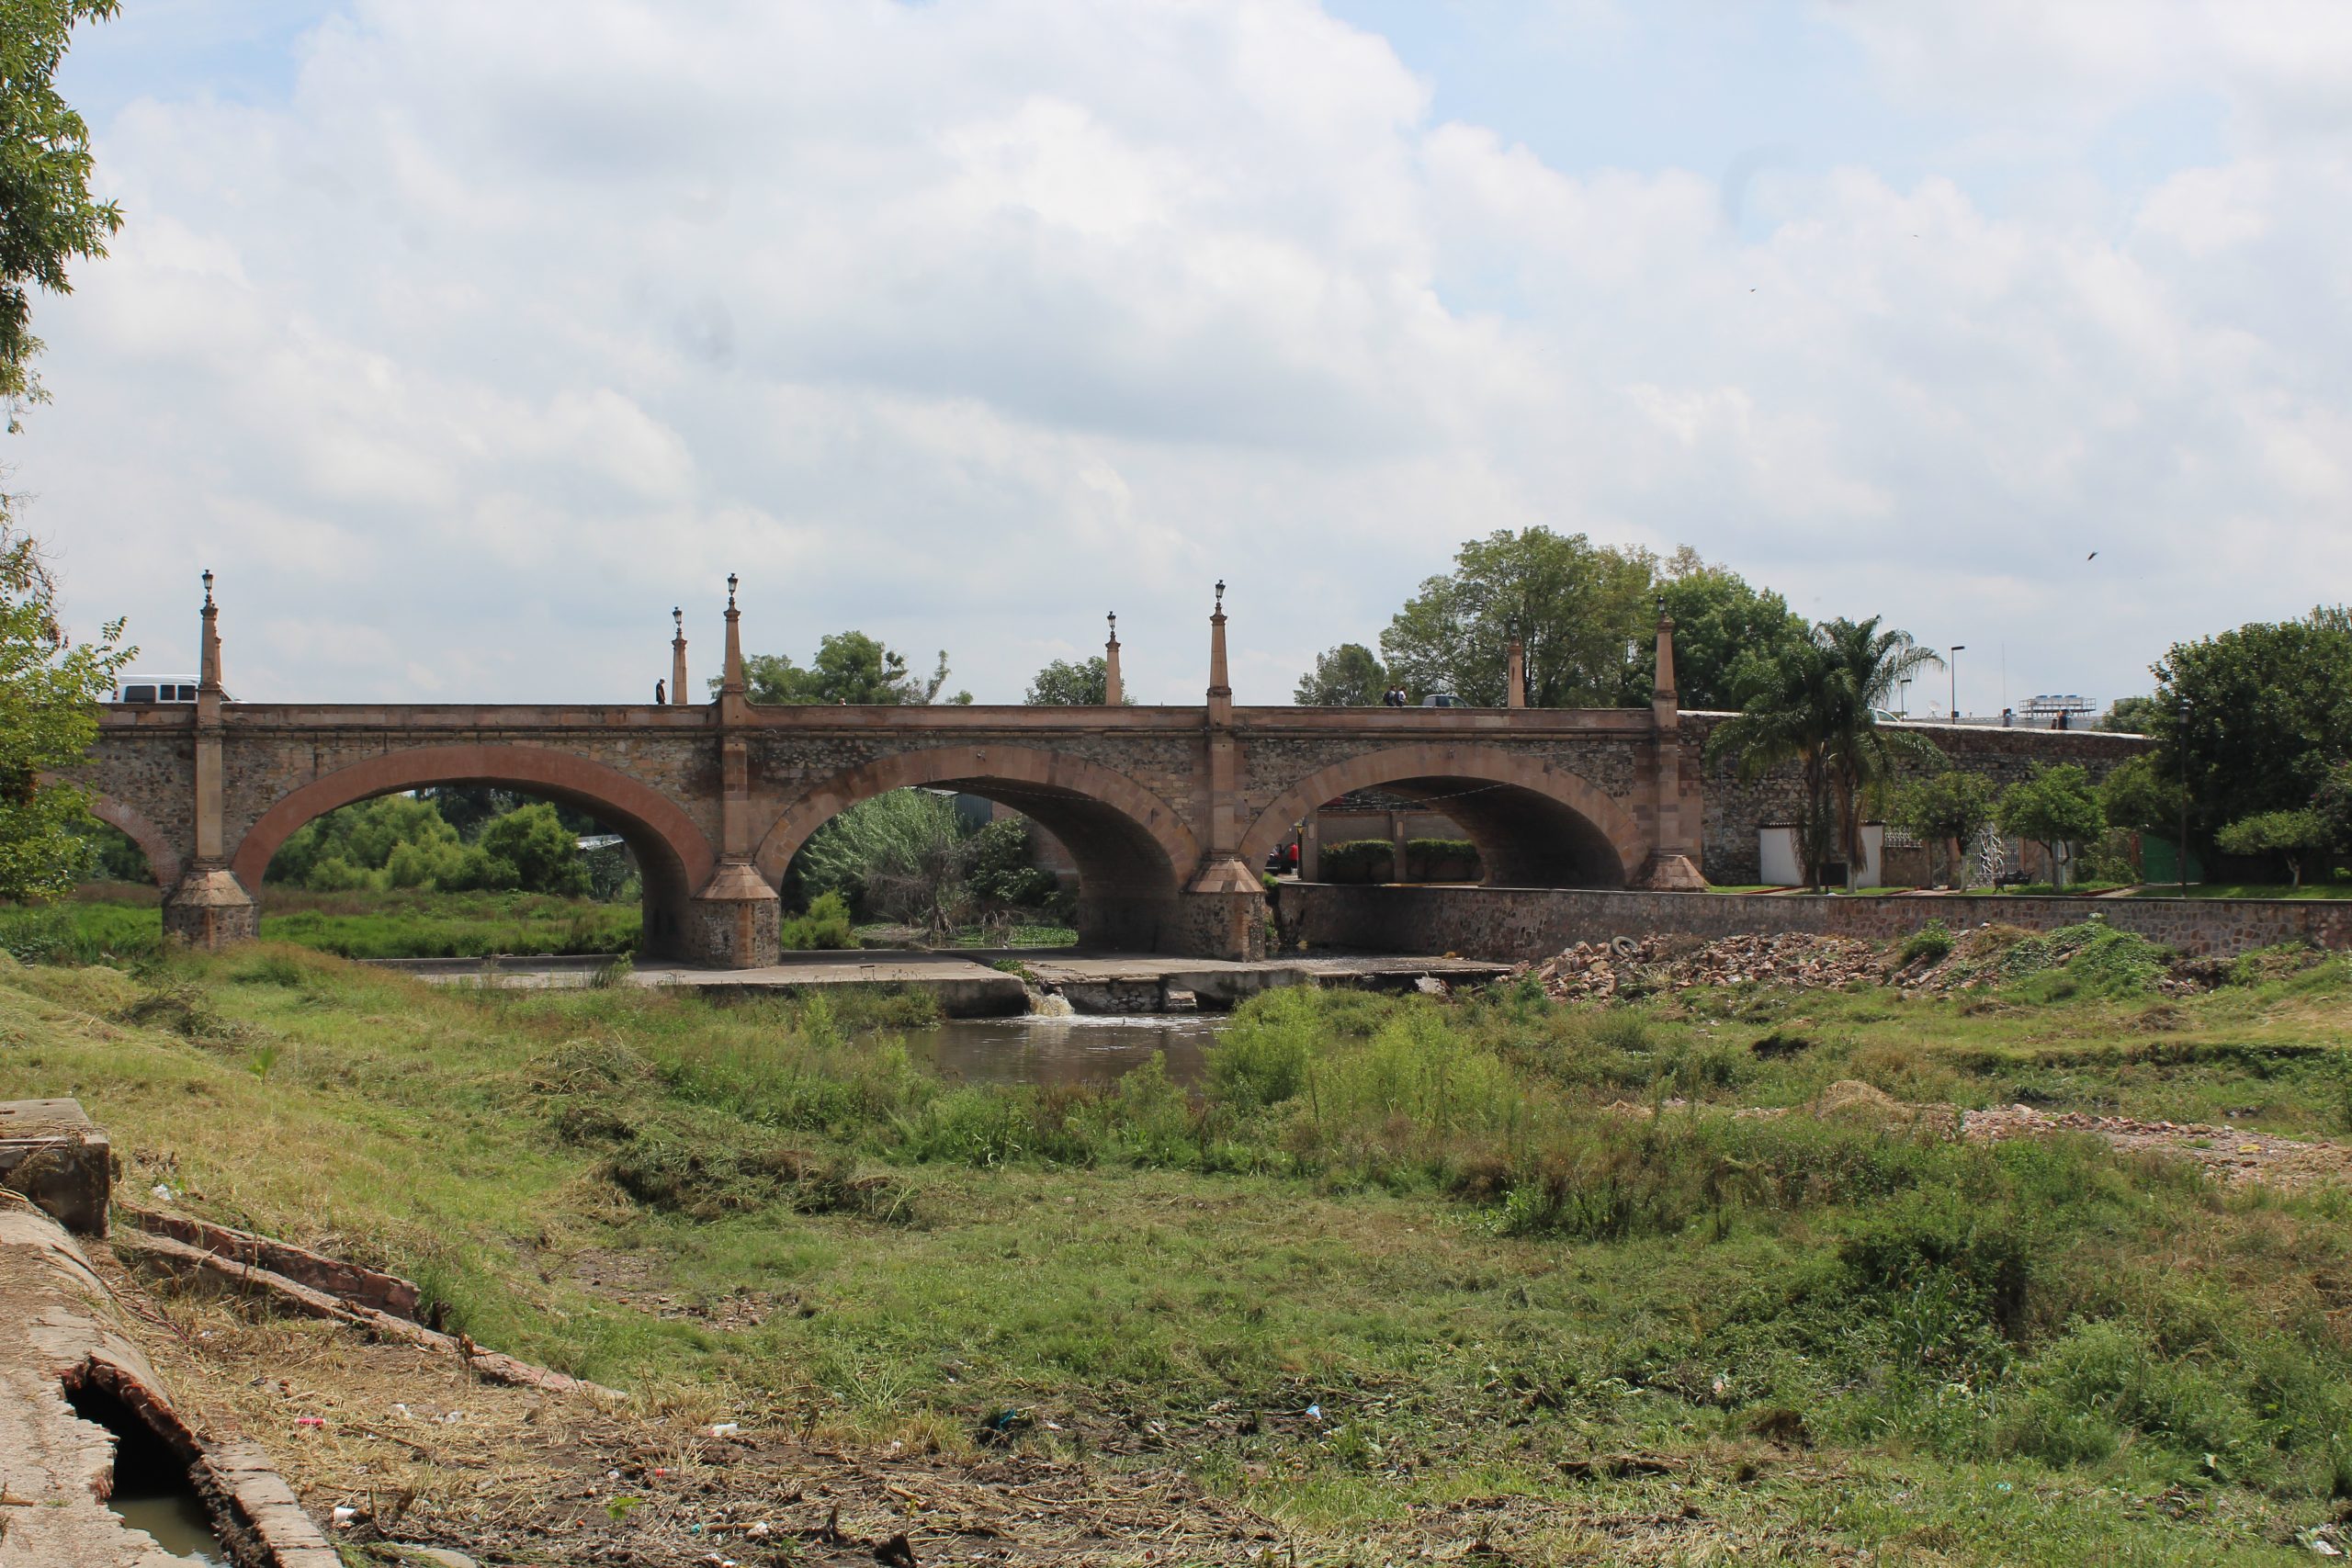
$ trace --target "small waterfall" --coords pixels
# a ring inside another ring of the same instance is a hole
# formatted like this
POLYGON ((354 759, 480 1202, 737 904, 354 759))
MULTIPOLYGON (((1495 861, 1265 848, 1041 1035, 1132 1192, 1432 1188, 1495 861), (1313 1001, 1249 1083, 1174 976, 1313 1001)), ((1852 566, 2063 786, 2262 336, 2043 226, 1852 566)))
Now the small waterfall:
POLYGON ((1076 1010, 1067 998, 1057 993, 1043 992, 1034 985, 1024 981, 1023 987, 1027 998, 1028 1015, 1034 1017, 1064 1018, 1076 1016, 1076 1010))

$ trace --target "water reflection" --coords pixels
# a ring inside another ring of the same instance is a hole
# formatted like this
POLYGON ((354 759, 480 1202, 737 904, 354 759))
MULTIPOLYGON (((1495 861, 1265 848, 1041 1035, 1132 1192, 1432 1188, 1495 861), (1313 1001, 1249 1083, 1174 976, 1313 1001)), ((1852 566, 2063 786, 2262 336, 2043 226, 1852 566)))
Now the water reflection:
POLYGON ((1206 1054, 1227 1020, 1218 1016, 1035 1016, 999 1019, 947 1020, 933 1027, 907 1032, 909 1053, 946 1077, 970 1083, 1105 1086, 1162 1051, 1170 1079, 1190 1086, 1204 1077, 1206 1054))
POLYGON ((224 1568, 231 1562, 214 1531, 209 1513, 192 1491, 185 1488, 129 1497, 119 1494, 109 1500, 108 1506, 130 1527, 145 1531, 177 1562, 192 1568, 224 1568))

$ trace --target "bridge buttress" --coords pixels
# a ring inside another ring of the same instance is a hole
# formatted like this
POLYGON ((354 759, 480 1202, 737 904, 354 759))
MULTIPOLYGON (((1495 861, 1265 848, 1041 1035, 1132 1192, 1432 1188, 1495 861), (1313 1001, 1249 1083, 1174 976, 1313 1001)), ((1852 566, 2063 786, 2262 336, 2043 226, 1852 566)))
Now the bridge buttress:
POLYGON ((1662 596, 1659 600, 1652 713, 1654 795, 1650 807, 1651 852, 1634 884, 1644 889, 1662 891, 1705 891, 1706 882, 1695 861, 1700 850, 1696 835, 1684 832, 1681 793, 1679 714, 1674 661, 1673 624, 1662 596))
POLYGON ((1222 595, 1225 585, 1220 580, 1211 623, 1210 683, 1206 694, 1204 739, 1206 768, 1205 840, 1200 866, 1181 895, 1182 925, 1176 939, 1186 955, 1242 961, 1266 958, 1269 904, 1257 872, 1238 857, 1241 835, 1238 740, 1234 728, 1222 595))
POLYGON ((735 575, 730 572, 725 618, 725 651, 718 707, 721 843, 719 863, 707 883, 693 895, 683 939, 688 957, 720 967, 752 968, 775 964, 781 957, 781 904, 777 892, 760 874, 752 860, 761 835, 752 819, 748 734, 752 720, 741 649, 735 575))
POLYGON ((201 662, 194 732, 195 854, 178 883, 166 893, 162 914, 168 938, 209 950, 258 936, 258 906, 226 864, 223 840, 222 685, 217 606, 213 598, 211 571, 206 570, 202 612, 201 662))

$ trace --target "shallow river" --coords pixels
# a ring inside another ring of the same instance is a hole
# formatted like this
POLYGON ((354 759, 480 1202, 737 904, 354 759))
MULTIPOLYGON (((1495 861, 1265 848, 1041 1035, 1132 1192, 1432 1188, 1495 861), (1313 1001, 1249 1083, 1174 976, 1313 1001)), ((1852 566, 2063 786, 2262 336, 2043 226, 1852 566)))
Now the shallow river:
POLYGON ((932 1028, 906 1033, 910 1053, 948 1077, 972 1083, 1106 1085, 1147 1061, 1155 1051, 1165 1053, 1167 1071, 1174 1082, 1196 1084, 1204 1074, 1205 1053, 1227 1021, 1223 1015, 1098 1016, 1031 1016, 1014 1018, 947 1020, 932 1028))

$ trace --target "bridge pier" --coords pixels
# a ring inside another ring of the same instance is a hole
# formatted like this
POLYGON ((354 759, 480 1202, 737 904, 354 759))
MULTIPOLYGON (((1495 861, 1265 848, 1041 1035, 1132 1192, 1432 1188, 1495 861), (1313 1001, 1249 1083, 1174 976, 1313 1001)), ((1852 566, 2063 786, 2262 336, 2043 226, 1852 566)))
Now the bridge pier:
POLYGON ((161 913, 166 939, 208 951, 216 951, 233 942, 255 940, 258 935, 258 906, 232 872, 217 864, 209 867, 199 864, 191 868, 166 895, 161 913))
POLYGON ((1205 865, 1179 900, 1182 924, 1178 950, 1186 956, 1254 962, 1270 956, 1267 927, 1271 910, 1260 876, 1237 859, 1227 858, 1205 865))
POLYGON ((753 968, 775 964, 780 958, 781 904, 778 896, 748 859, 723 862, 708 884, 690 900, 682 935, 685 957, 695 963, 728 968, 753 968))

